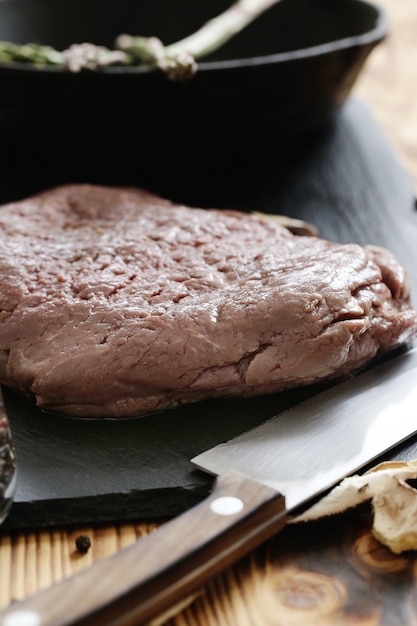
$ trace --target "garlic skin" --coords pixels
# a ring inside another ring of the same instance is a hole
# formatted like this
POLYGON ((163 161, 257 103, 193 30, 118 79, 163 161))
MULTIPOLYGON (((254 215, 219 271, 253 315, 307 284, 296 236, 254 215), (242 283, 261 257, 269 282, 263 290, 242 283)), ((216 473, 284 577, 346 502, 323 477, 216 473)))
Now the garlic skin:
POLYGON ((373 516, 373 525, 372 532, 375 538, 390 549, 394 553, 398 554, 410 550, 417 550, 417 490, 404 481, 392 475, 390 484, 386 486, 384 491, 376 493, 372 500, 373 516))
POLYGON ((298 516, 289 520, 291 524, 311 521, 335 515, 356 507, 362 503, 371 500, 373 515, 373 523, 372 532, 375 538, 393 552, 397 554, 410 550, 417 550, 417 490, 406 482, 417 478, 417 459, 407 462, 393 461, 381 463, 364 474, 347 477, 325 496, 311 507, 298 516))

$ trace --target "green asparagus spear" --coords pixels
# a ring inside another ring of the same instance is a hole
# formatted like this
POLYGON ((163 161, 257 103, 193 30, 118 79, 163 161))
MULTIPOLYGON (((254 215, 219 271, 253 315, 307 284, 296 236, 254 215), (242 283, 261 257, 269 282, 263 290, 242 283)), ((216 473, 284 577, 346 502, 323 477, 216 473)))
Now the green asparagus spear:
POLYGON ((37 66, 51 65, 60 66, 71 72, 78 72, 84 69, 93 70, 112 65, 144 66, 163 71, 171 80, 183 80, 191 77, 197 72, 197 60, 218 49, 265 11, 281 0, 235 0, 237 1, 222 13, 208 21, 197 31, 184 39, 166 46, 157 37, 143 37, 124 34, 117 36, 114 50, 90 43, 73 44, 64 51, 56 51, 53 47, 32 43, 21 45, 8 42, 0 42, 0 62, 14 62, 31 63, 37 66))

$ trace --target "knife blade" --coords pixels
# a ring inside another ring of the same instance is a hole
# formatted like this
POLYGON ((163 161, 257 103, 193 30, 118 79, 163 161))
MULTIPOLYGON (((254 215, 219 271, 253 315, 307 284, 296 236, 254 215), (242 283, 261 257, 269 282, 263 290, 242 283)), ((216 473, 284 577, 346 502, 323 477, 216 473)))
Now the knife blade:
POLYGON ((213 576, 274 535, 283 527, 292 511, 417 432, 417 346, 331 388, 292 408, 252 430, 200 454, 191 460, 194 466, 217 476, 211 494, 197 505, 122 551, 26 599, 14 603, 0 613, 0 626, 131 626, 148 622, 185 598, 213 576))

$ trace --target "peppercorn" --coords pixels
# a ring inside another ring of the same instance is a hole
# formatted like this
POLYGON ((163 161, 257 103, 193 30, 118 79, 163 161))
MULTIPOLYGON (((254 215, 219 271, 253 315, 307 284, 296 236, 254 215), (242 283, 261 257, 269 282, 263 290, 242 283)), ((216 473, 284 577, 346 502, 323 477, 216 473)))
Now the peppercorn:
POLYGON ((87 553, 91 545, 91 541, 89 537, 86 535, 81 535, 77 537, 75 542, 78 552, 83 553, 87 553))

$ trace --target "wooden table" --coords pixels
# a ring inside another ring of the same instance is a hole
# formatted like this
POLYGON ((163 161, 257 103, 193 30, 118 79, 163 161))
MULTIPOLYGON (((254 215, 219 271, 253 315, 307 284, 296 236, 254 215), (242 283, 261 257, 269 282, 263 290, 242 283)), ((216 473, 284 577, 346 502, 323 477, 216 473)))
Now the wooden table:
MULTIPOLYGON (((166 622, 173 626, 259 626, 326 625, 417 624, 417 583, 413 583, 417 570, 417 558, 413 554, 395 556, 376 542, 370 534, 369 511, 362 509, 342 519, 340 524, 319 523, 312 532, 289 529, 210 582, 189 605, 166 622), (341 562, 348 563, 340 577, 341 562), (291 555, 286 547, 291 544, 291 555)), ((0 531, 0 607, 5 606, 78 571, 136 541, 156 528, 157 524, 149 520, 130 524, 118 524, 95 527, 55 528, 32 532, 14 532, 0 531), (75 540, 81 533, 91 538, 91 548, 85 555, 76 550, 75 540)), ((417 184, 417 0, 379 0, 390 15, 391 33, 388 39, 373 52, 356 87, 356 95, 368 103, 403 164, 417 184)))

